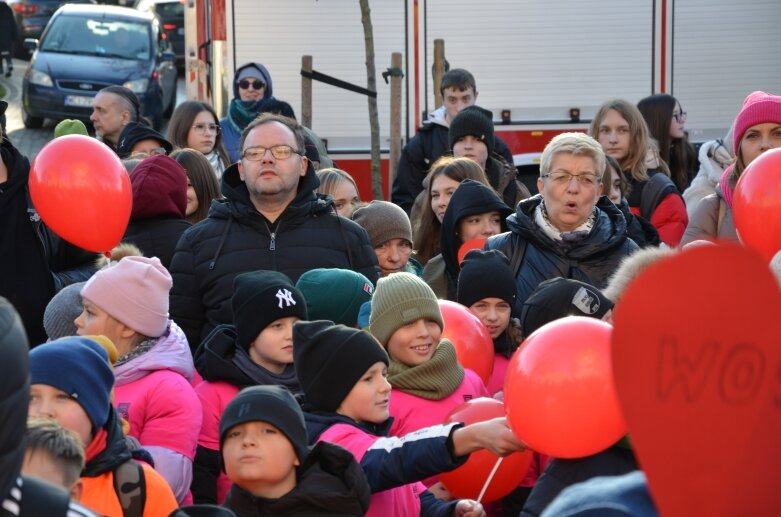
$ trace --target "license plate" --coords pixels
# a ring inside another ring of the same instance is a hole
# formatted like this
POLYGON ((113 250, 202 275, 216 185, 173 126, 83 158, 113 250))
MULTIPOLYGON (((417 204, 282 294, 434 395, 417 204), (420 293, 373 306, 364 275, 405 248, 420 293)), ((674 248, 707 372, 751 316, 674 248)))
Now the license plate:
POLYGON ((179 35, 184 35, 185 31, 186 30, 182 27, 181 27, 177 29, 178 36, 179 35))
POLYGON ((66 106, 81 107, 85 107, 92 108, 93 97, 89 96, 83 96, 69 95, 65 97, 64 103, 66 106))

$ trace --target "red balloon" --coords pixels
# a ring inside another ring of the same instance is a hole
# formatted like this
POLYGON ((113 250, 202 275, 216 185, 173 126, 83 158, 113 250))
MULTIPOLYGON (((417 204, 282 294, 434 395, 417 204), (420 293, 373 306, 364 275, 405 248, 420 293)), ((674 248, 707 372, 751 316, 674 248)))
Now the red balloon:
POLYGON ((447 300, 438 300, 445 325, 441 336, 452 342, 455 348, 459 363, 464 367, 473 370, 486 384, 490 379, 493 371, 494 355, 493 341, 490 334, 478 317, 463 305, 447 300))
POLYGON ((769 150, 757 157, 743 172, 736 185, 733 202, 733 214, 736 230, 743 245, 756 251, 769 263, 773 257, 781 248, 781 148, 769 150))
POLYGON ((509 424, 516 436, 534 450, 558 458, 577 458, 592 455, 611 446, 626 434, 626 426, 620 408, 612 373, 610 342, 612 327, 601 320, 579 316, 571 316, 548 323, 530 335, 511 359, 505 380, 504 398, 509 424))
MULTIPOLYGON (((439 479, 455 498, 477 499, 490 473, 493 469, 499 457, 487 450, 472 453, 464 465, 452 471, 440 474, 439 479)), ((481 501, 487 503, 500 499, 514 490, 524 478, 532 462, 532 451, 527 451, 513 453, 505 457, 496 472, 481 501)), ((494 399, 484 397, 470 400, 456 407, 446 418, 445 423, 462 422, 467 425, 505 416, 505 407, 503 403, 494 399)))
POLYGON ((101 142, 83 135, 67 135, 54 139, 42 148, 32 163, 29 179, 30 194, 35 207, 42 219, 52 230, 66 241, 88 250, 98 252, 108 251, 121 241, 128 223, 132 206, 132 191, 128 174, 118 156, 101 142))

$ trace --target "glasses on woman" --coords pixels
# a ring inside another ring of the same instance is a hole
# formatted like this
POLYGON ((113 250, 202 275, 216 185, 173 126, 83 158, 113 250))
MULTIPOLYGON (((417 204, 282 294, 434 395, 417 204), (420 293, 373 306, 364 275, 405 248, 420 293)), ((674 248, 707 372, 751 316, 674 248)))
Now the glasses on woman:
POLYGON ((544 178, 549 178, 554 185, 563 187, 569 184, 573 177, 580 186, 589 187, 594 187, 602 180, 597 175, 589 173, 577 174, 571 174, 567 172, 555 172, 541 175, 544 178))
POLYGON ((220 127, 218 124, 210 123, 212 124, 198 123, 191 126, 196 132, 202 134, 209 133, 213 133, 218 134, 220 131, 220 127))
POLYGON ((259 90, 267 86, 262 81, 258 80, 253 80, 251 81, 247 79, 242 79, 238 84, 241 89, 249 89, 250 85, 254 90, 259 90))
POLYGON ((679 111, 673 111, 672 117, 679 123, 683 123, 686 120, 687 116, 687 112, 683 111, 677 112, 679 111))
POLYGON ((300 152, 287 145, 281 144, 267 148, 259 146, 251 147, 247 149, 243 152, 242 157, 250 161, 260 161, 265 156, 266 151, 270 151, 273 157, 278 160, 283 160, 289 158, 294 154, 301 154, 300 152))

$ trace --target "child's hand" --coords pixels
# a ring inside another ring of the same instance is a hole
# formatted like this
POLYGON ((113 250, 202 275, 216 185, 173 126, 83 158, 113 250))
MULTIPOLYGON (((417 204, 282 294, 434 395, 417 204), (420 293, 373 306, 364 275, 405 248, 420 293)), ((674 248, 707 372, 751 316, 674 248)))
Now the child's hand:
POLYGON ((513 452, 526 450, 526 446, 514 436, 504 416, 482 422, 475 423, 456 430, 453 436, 454 451, 457 456, 462 456, 481 449, 485 449, 499 456, 506 456, 513 452))
POLYGON ((454 516, 459 517, 485 517, 486 514, 481 504, 474 500, 463 499, 458 502, 455 508, 454 516))
POLYGON ((443 501, 450 502, 455 498, 453 496, 448 490, 440 481, 428 487, 428 490, 437 498, 443 501))

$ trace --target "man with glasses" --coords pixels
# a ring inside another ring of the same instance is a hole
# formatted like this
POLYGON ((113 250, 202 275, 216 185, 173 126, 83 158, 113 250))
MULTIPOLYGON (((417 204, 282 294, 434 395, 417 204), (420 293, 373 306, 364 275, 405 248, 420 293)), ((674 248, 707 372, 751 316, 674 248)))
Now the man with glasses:
POLYGON ((239 67, 234 74, 233 87, 233 98, 229 106, 227 116, 220 121, 223 141, 231 162, 237 162, 240 157, 240 140, 242 133, 249 123, 261 113, 261 106, 264 100, 272 97, 273 92, 271 76, 266 68, 261 64, 250 62, 239 67))
POLYGON ((181 326, 193 351, 215 326, 232 322, 231 298, 233 291, 233 280, 239 273, 257 270, 274 270, 284 273, 294 282, 305 272, 317 268, 338 268, 355 270, 375 282, 380 277, 376 257, 365 230, 352 221, 337 216, 332 201, 317 197, 313 192, 320 183, 304 152, 305 143, 302 128, 291 118, 265 113, 247 125, 240 142, 241 160, 225 170, 222 180, 223 201, 213 204, 207 218, 187 230, 180 239, 170 268, 174 281, 171 297, 171 317, 181 326))
POLYGON ((603 193, 602 177, 606 167, 606 157, 599 143, 587 135, 580 133, 563 133, 553 138, 543 151, 537 184, 540 194, 519 202, 515 213, 506 218, 510 231, 487 239, 486 249, 497 249, 505 253, 515 269, 517 296, 512 316, 520 317, 523 304, 541 281, 557 277, 572 278, 603 289, 624 257, 639 248, 626 234, 626 223, 620 211, 603 193))

